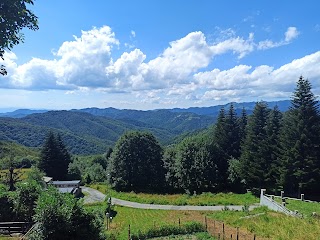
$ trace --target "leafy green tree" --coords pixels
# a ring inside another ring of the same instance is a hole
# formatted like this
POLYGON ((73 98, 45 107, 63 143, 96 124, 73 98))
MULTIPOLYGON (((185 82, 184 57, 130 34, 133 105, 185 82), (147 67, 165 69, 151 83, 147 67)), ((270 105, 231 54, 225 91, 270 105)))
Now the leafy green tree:
POLYGON ((177 145, 174 168, 175 168, 175 178, 177 179, 177 183, 178 187, 188 193, 208 191, 216 191, 218 184, 218 180, 217 182, 219 171, 218 173, 216 154, 217 151, 215 146, 210 139, 206 138, 202 138, 202 135, 187 138, 177 145))
POLYGON ((61 194, 53 187, 41 193, 38 199, 33 220, 38 223, 32 231, 28 239, 33 240, 77 240, 84 239, 101 240, 106 238, 103 233, 103 216, 104 215, 92 212, 87 212, 83 207, 82 202, 77 200, 70 194, 61 194))
POLYGON ((0 222, 8 222, 13 221, 15 216, 14 213, 13 208, 14 210, 14 204, 12 198, 11 198, 7 188, 5 185, 0 184, 0 222))
POLYGON ((63 180, 67 178, 68 166, 71 161, 71 157, 58 134, 57 138, 51 131, 46 139, 43 147, 40 154, 39 169, 46 173, 46 175, 52 177, 56 180, 63 180))
POLYGON ((306 79, 301 76, 298 81, 296 88, 291 101, 291 107, 286 116, 282 137, 282 162, 283 166, 282 181, 285 191, 289 193, 302 193, 319 194, 320 169, 320 139, 319 135, 320 131, 320 123, 318 102, 311 90, 311 83, 306 79))
POLYGON ((152 191, 161 190, 164 183, 164 169, 162 159, 162 149, 161 147, 155 138, 151 133, 133 131, 126 133, 120 137, 116 144, 108 165, 109 181, 114 188, 118 190, 125 190, 152 191))
MULTIPOLYGON (((33 30, 37 30, 38 26, 37 17, 27 8, 27 4, 33 5, 33 0, 2 0, 0 4, 0 17, 1 21, 0 28, 0 58, 4 59, 3 55, 5 50, 12 50, 13 46, 18 44, 24 41, 24 36, 21 32, 22 28, 27 28, 33 30)), ((1 64, 0 74, 5 75, 7 74, 5 67, 1 64)))
POLYGON ((171 146, 167 148, 166 148, 163 155, 164 168, 166 173, 165 174, 166 188, 171 190, 178 189, 179 189, 179 186, 178 181, 176 176, 176 172, 177 170, 175 165, 176 163, 176 148, 172 146, 171 146))
POLYGON ((242 147, 242 153, 240 158, 241 170, 241 175, 245 182, 247 187, 253 189, 257 190, 265 186, 265 177, 267 169, 268 156, 267 139, 267 122, 269 111, 266 104, 263 102, 258 102, 254 109, 253 114, 249 120, 247 128, 246 138, 242 147))
POLYGON ((42 188, 37 182, 33 181, 26 181, 28 182, 19 183, 13 197, 14 201, 14 211, 16 214, 16 219, 18 219, 21 221, 32 221, 32 217, 34 214, 34 208, 36 204, 36 202, 42 190, 42 188))

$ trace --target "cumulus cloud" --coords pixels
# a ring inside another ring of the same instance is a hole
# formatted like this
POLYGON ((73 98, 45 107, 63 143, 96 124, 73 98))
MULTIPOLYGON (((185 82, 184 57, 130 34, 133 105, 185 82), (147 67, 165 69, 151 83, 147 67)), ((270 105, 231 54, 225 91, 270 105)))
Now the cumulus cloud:
POLYGON ((222 71, 218 69, 215 69, 211 71, 201 72, 194 75, 194 79, 197 83, 198 89, 203 89, 204 93, 201 98, 203 100, 220 100, 237 98, 244 99, 249 96, 253 98, 287 98, 290 96, 298 77, 302 74, 306 77, 312 79, 312 83, 316 89, 320 86, 320 74, 318 70, 320 67, 320 51, 295 60, 276 69, 270 66, 264 65, 258 66, 254 68, 252 66, 240 65, 230 69, 222 71))
MULTIPOLYGON (((119 93, 136 93, 136 97, 147 103, 165 103, 176 102, 179 97, 191 101, 204 101, 229 99, 236 100, 246 96, 272 96, 279 97, 284 96, 300 74, 319 80, 320 76, 315 69, 319 69, 320 56, 319 52, 293 61, 277 69, 267 65, 255 66, 240 64, 224 71, 217 68, 206 70, 217 56, 230 53, 240 60, 253 51, 269 49, 287 44, 294 40, 299 34, 298 30, 294 27, 289 27, 284 35, 284 39, 278 42, 267 40, 256 42, 252 32, 246 37, 236 36, 235 30, 229 29, 222 31, 224 37, 212 42, 207 40, 205 34, 199 31, 192 32, 181 38, 171 42, 167 48, 155 58, 146 61, 147 57, 143 51, 137 48, 127 52, 123 52, 119 58, 113 60, 112 55, 113 48, 121 46, 119 41, 110 27, 106 26, 87 31, 83 31, 80 37, 74 36, 74 40, 64 42, 54 55, 55 60, 47 60, 35 58, 22 65, 16 65, 17 55, 5 52, 5 65, 10 73, 0 84, 0 88, 11 88, 37 90, 64 89, 69 95, 79 92, 87 92, 91 89, 97 89, 101 91, 119 93)), ((135 32, 131 31, 131 38, 136 36, 135 32)))
POLYGON ((35 58, 28 62, 18 66, 13 62, 14 58, 10 57, 5 57, 5 64, 9 70, 8 81, 8 85, 12 88, 37 89, 69 89, 81 87, 95 87, 108 86, 112 84, 108 80, 105 73, 105 66, 112 62, 111 53, 113 46, 120 45, 110 27, 105 26, 101 28, 94 28, 89 31, 82 31, 81 37, 74 36, 74 40, 65 42, 61 46, 55 54, 55 60, 46 60, 35 58))

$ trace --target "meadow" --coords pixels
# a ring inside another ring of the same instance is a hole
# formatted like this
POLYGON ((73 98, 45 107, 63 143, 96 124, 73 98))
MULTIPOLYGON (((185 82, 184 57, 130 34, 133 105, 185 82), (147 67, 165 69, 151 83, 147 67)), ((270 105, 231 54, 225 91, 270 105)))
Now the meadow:
POLYGON ((174 205, 192 205, 197 206, 234 205, 248 205, 255 204, 259 203, 259 199, 254 196, 250 193, 243 194, 227 193, 216 193, 218 194, 210 193, 204 193, 196 195, 180 194, 150 194, 146 193, 124 192, 118 192, 112 189, 106 184, 93 184, 89 186, 100 191, 108 196, 134 202, 151 204, 174 205))

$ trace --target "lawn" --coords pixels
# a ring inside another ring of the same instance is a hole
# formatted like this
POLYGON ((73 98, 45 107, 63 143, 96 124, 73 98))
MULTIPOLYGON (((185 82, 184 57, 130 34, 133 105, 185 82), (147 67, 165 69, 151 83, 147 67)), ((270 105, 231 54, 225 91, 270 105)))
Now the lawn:
POLYGON ((204 193, 196 195, 178 194, 149 194, 145 193, 125 192, 118 192, 112 189, 108 185, 102 184, 93 184, 89 186, 100 191, 108 196, 124 200, 136 202, 141 203, 158 204, 169 205, 193 205, 200 206, 231 205, 249 205, 259 203, 259 199, 254 196, 250 193, 243 194, 227 193, 219 193, 215 194, 211 193, 204 193))

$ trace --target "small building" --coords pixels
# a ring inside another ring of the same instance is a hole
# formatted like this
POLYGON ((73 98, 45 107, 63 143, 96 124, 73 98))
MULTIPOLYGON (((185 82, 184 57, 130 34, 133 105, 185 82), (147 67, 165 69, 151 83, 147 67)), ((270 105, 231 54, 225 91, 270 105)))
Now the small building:
POLYGON ((48 182, 48 185, 51 185, 56 187, 57 189, 58 187, 59 192, 64 193, 68 193, 72 194, 76 197, 77 197, 81 194, 80 181, 80 180, 62 181, 52 181, 52 179, 51 177, 51 181, 48 182))

